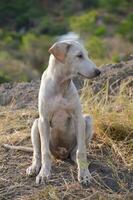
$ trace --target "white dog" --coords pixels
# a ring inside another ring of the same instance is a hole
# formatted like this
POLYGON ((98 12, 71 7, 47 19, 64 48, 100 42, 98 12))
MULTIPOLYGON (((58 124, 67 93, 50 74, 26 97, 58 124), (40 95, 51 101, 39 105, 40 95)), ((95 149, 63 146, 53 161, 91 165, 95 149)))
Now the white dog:
MULTIPOLYGON (((72 78, 79 74, 87 78, 92 78, 97 76, 100 74, 100 70, 96 68, 95 64, 88 58, 87 52, 78 42, 72 41, 64 41, 55 43, 49 50, 50 54, 49 64, 47 69, 42 76, 39 94, 39 118, 34 121, 31 132, 31 136, 33 147, 33 161, 31 166, 27 170, 27 175, 37 175, 36 180, 37 184, 45 182, 50 177, 51 173, 51 154, 60 159, 65 159, 69 157, 73 160, 77 162, 78 170, 78 181, 84 184, 89 184, 91 176, 88 168, 86 150, 86 140, 89 139, 90 140, 92 136, 92 121, 91 117, 87 116, 83 116, 80 101, 77 90, 73 83, 72 78)), ((11 147, 13 148, 22 150, 31 151, 31 148, 19 147, 11 147)), ((8 148, 11 148, 9 144, 4 146, 8 148)))
POLYGON ((49 64, 47 69, 42 76, 39 94, 39 118, 35 120, 35 121, 32 127, 31 135, 33 147, 33 161, 31 166, 27 170, 27 175, 37 175, 36 180, 37 184, 45 182, 50 177, 51 173, 51 154, 60 159, 66 159, 69 155, 72 160, 77 161, 78 171, 78 180, 84 184, 89 183, 91 175, 88 169, 87 159, 86 152, 86 139, 90 139, 92 135, 92 119, 88 116, 83 116, 80 102, 79 98, 78 93, 73 83, 72 78, 78 74, 82 75, 86 78, 91 78, 95 77, 100 74, 100 70, 96 68, 95 64, 88 58, 87 52, 78 42, 72 41, 63 41, 55 43, 49 50, 50 54, 49 64))

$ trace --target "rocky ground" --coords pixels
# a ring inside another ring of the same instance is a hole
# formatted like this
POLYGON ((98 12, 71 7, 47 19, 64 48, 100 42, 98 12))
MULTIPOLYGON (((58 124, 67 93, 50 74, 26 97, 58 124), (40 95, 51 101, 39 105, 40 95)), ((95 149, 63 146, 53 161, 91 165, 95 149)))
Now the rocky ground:
MULTIPOLYGON (((129 200, 133 199, 133 173, 131 163, 127 164, 123 158, 121 152, 123 145, 127 146, 127 143, 119 141, 117 149, 114 142, 113 145, 108 137, 108 143, 96 134, 91 145, 88 145, 87 150, 87 154, 89 166, 92 176, 92 181, 89 187, 84 187, 77 182, 77 169, 75 165, 69 161, 65 161, 53 160, 52 171, 52 176, 50 182, 45 186, 41 186, 37 187, 35 184, 35 177, 28 178, 25 173, 26 168, 31 164, 32 157, 32 153, 21 152, 13 150, 8 150, 2 147, 2 143, 31 146, 30 135, 31 124, 38 114, 37 107, 37 99, 40 81, 29 82, 31 83, 7 83, 0 85, 0 164, 0 199, 3 200, 27 200, 49 200, 66 199, 85 200, 125 200, 123 199, 129 200)), ((108 96, 117 95, 121 89, 121 83, 125 83, 128 86, 130 93, 126 94, 131 97, 133 89, 133 61, 132 59, 128 61, 115 64, 111 64, 101 67, 102 74, 94 80, 85 83, 80 78, 75 80, 75 82, 80 94, 83 84, 87 85, 88 89, 92 89, 94 95, 105 89, 105 85, 107 86, 108 96)), ((130 141, 132 140, 130 136, 130 141)))

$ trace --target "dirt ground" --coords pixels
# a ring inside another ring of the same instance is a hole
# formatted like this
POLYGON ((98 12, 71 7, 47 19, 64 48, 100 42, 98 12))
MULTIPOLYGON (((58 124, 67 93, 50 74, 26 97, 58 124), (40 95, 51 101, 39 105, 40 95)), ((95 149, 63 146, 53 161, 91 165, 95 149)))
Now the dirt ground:
MULTIPOLYGON (((69 160, 65 161, 53 160, 52 169, 52 176, 50 180, 46 185, 36 186, 35 181, 35 177, 27 177, 25 172, 27 167, 31 164, 32 158, 32 153, 28 153, 20 151, 6 149, 1 145, 4 143, 15 145, 31 146, 30 131, 33 120, 38 116, 37 105, 37 98, 39 86, 39 81, 36 82, 15 84, 5 84, 0 86, 0 200, 75 200, 133 200, 133 175, 132 158, 127 162, 124 160, 120 150, 125 149, 127 144, 126 141, 119 141, 116 149, 115 143, 107 142, 96 133, 90 145, 88 144, 87 150, 88 166, 92 176, 91 184, 87 187, 80 185, 77 181, 77 166, 69 160)), ((108 77, 111 77, 107 80, 113 81, 109 84, 117 83, 117 86, 114 91, 114 85, 112 85, 110 92, 112 96, 111 90, 116 92, 121 81, 129 79, 129 84, 132 89, 132 77, 133 73, 132 66, 133 62, 129 61, 128 63, 118 65, 114 65, 112 75, 109 73, 106 66, 99 82, 96 80, 92 82, 92 86, 94 93, 99 91, 100 88, 103 87, 108 77), (116 82, 117 74, 123 73, 123 77, 120 81, 116 82), (130 72, 123 72, 126 66, 130 72), (118 72, 120 68, 120 73, 118 72)), ((77 80, 77 87, 82 88, 82 80, 80 84, 77 80)))
POLYGON ((30 178, 26 176, 25 172, 27 167, 31 164, 32 158, 32 153, 28 153, 19 151, 11 150, 6 150, 3 146, 2 148, 2 143, 6 143, 18 145, 22 145, 31 146, 30 135, 30 128, 33 120, 37 115, 36 109, 24 109, 18 110, 14 112, 11 108, 7 108, 3 107, 5 108, 1 108, 0 117, 1 122, 0 129, 0 142, 1 146, 0 151, 0 200, 12 200, 25 199, 32 200, 36 199, 40 200, 47 199, 77 199, 81 200, 86 199, 122 199, 133 199, 133 172, 130 167, 126 166, 118 153, 110 146, 106 144, 96 135, 92 143, 88 146, 87 150, 87 154, 89 166, 90 171, 92 175, 92 179, 91 183, 88 187, 84 187, 77 182, 77 170, 76 165, 72 163, 68 160, 67 161, 53 160, 52 169, 52 176, 50 181, 45 186, 41 186, 37 187, 35 183, 35 177, 30 178))

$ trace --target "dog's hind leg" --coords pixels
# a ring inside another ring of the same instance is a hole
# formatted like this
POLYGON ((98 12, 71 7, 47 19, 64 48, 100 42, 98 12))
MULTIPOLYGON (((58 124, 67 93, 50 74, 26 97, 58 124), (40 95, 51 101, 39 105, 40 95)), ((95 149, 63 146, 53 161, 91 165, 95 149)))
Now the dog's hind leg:
MULTIPOLYGON (((86 134, 86 143, 91 141, 93 134, 93 121, 92 117, 91 117, 88 115, 84 115, 84 118, 86 126, 85 130, 86 134)), ((77 144, 72 150, 70 154, 70 157, 72 161, 76 162, 76 156, 77 148, 77 144)))
POLYGON ((88 115, 84 115, 85 122, 86 126, 85 130, 86 134, 86 142, 90 142, 92 138, 93 134, 93 121, 92 117, 91 117, 88 115))
POLYGON ((26 171, 27 175, 31 176, 36 175, 39 173, 41 166, 41 147, 40 136, 38 126, 38 119, 36 119, 33 124, 31 131, 31 139, 33 147, 33 159, 32 164, 29 168, 28 167, 26 171))

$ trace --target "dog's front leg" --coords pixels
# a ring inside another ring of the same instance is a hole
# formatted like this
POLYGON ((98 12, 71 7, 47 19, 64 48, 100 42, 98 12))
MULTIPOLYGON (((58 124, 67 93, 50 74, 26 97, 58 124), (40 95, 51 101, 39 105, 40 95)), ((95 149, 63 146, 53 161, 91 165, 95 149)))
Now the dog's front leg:
POLYGON ((85 128, 85 121, 83 116, 81 115, 82 116, 78 116, 76 121, 76 125, 77 147, 76 157, 78 168, 78 181, 86 185, 91 182, 90 181, 91 175, 88 169, 87 157, 86 152, 86 143, 85 139, 86 141, 85 128))
POLYGON ((45 183, 45 181, 49 179, 50 175, 51 167, 51 155, 49 147, 50 128, 48 121, 43 117, 41 117, 40 119, 39 117, 38 124, 40 134, 41 146, 42 165, 41 169, 37 177, 36 178, 36 182, 37 184, 41 183, 45 183))

